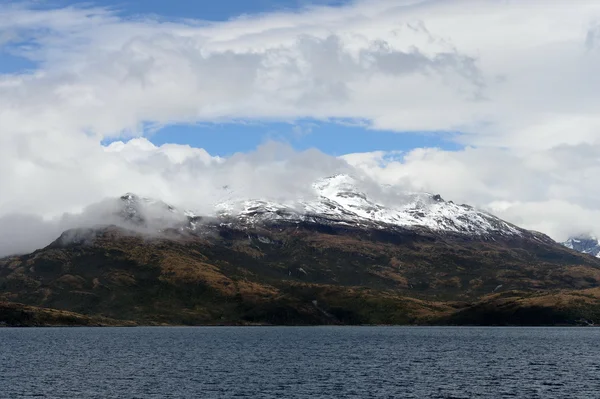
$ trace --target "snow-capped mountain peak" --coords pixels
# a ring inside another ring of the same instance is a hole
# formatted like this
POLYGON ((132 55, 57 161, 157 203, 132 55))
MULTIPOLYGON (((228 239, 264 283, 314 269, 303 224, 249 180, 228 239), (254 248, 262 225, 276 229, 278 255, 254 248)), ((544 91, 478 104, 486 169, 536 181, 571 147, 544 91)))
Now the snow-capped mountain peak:
POLYGON ((522 236, 528 232, 487 213, 466 205, 460 205, 445 200, 438 194, 403 192, 392 186, 382 186, 347 175, 340 174, 320 179, 311 185, 312 192, 294 200, 286 200, 267 198, 233 198, 234 191, 228 200, 218 202, 214 207, 214 211, 202 214, 189 210, 179 209, 164 202, 128 193, 99 207, 107 223, 118 218, 116 224, 151 230, 177 229, 198 232, 202 231, 202 226, 207 223, 229 224, 240 227, 276 223, 311 223, 383 230, 396 228, 462 234, 470 236, 503 236, 507 237, 522 236))
POLYGON ((566 241, 562 243, 565 247, 600 258, 600 243, 597 237, 590 235, 578 235, 570 238, 566 241))
POLYGON ((522 230, 494 216, 465 205, 460 205, 444 201, 441 196, 424 193, 394 192, 393 188, 381 186, 373 187, 349 175, 339 174, 318 180, 312 186, 315 195, 310 199, 300 199, 291 203, 260 199, 233 199, 217 204, 216 208, 219 217, 248 224, 279 221, 294 222, 313 222, 346 225, 360 227, 388 228, 392 227, 413 228, 425 228, 437 231, 445 231, 473 235, 522 235, 522 230), (375 195, 370 195, 369 189, 373 190, 375 195))

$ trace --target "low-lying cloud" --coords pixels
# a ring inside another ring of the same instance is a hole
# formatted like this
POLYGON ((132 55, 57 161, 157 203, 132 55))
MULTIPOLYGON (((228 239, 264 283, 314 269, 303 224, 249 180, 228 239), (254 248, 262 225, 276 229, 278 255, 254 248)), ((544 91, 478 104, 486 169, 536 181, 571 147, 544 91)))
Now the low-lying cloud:
MULTIPOLYGON (((215 214, 215 204, 234 199, 264 199, 283 202, 292 202, 301 198, 309 199, 315 195, 311 184, 320 178, 338 173, 357 173, 355 169, 342 160, 314 150, 297 152, 287 145, 271 142, 263 145, 253 152, 236 154, 228 158, 212 157, 206 151, 184 145, 168 144, 158 147, 142 137, 126 142, 115 142, 83 158, 77 157, 70 160, 70 165, 29 164, 28 181, 15 182, 15 189, 23 190, 22 202, 14 193, 0 207, 0 255, 28 252, 46 245, 67 229, 111 224, 134 228, 118 214, 123 208, 122 195, 129 192, 174 206, 181 210, 191 210, 200 215, 211 216, 215 214), (61 182, 59 178, 63 172, 69 180, 61 182), (39 182, 34 187, 30 182, 39 182)), ((142 203, 139 213, 149 224, 143 228, 148 232, 175 226, 184 220, 171 220, 183 213, 170 213, 164 204, 142 203)))

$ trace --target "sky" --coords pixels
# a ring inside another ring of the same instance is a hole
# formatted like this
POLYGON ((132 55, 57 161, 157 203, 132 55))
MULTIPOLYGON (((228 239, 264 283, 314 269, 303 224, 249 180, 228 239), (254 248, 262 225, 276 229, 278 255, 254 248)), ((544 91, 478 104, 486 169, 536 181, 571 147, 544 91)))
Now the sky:
POLYGON ((600 234, 600 190, 595 178, 600 170, 600 5, 597 1, 398 0, 312 1, 308 0, 136 1, 102 1, 79 3, 61 0, 0 1, 0 241, 10 242, 17 226, 27 226, 20 247, 30 247, 27 231, 86 211, 91 204, 128 192, 160 198, 173 204, 209 212, 215 200, 213 192, 224 185, 235 187, 240 196, 290 198, 301 194, 312 180, 341 170, 381 184, 395 185, 404 190, 440 193, 446 199, 479 207, 526 228, 542 231, 558 241, 582 233, 600 234))

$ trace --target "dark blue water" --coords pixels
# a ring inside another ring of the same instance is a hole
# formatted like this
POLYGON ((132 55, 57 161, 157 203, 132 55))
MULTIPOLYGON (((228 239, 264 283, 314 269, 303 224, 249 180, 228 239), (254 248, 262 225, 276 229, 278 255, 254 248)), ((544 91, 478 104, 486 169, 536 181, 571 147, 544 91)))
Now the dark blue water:
POLYGON ((49 398, 219 398, 227 397, 266 398, 586 398, 600 398, 600 328, 403 328, 399 327, 233 328, 80 328, 0 329, 0 398, 44 397, 49 398))

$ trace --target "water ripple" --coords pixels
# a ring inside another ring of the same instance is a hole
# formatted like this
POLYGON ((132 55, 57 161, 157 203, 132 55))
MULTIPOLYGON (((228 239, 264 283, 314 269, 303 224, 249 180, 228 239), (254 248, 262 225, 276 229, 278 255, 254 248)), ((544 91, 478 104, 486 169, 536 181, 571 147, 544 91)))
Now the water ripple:
POLYGON ((226 328, 80 328, 0 329, 0 398, 224 398, 479 398, 599 398, 600 350, 597 345, 600 330, 592 328, 412 328, 408 327, 226 328))

